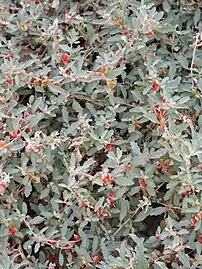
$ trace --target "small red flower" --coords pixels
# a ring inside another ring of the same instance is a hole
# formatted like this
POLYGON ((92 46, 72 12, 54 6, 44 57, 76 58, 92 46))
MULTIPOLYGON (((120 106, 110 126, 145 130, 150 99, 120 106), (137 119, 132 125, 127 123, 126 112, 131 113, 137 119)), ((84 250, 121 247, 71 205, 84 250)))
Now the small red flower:
POLYGON ((48 78, 49 76, 50 78, 51 74, 50 70, 47 74, 48 78))
POLYGON ((70 55, 69 55, 65 53, 66 54, 62 54, 61 59, 61 60, 63 63, 64 64, 68 64, 70 61, 70 55))
POLYGON ((96 213, 98 217, 99 216, 103 216, 103 210, 100 208, 99 208, 96 213))
POLYGON ((115 203, 117 199, 115 196, 115 192, 111 191, 110 191, 108 195, 108 202, 110 206, 115 206, 115 203))
POLYGON ((30 114, 29 112, 28 112, 26 112, 24 116, 25 118, 31 115, 30 114))
POLYGON ((26 23, 27 25, 31 23, 31 22, 30 18, 29 20, 25 21, 25 25, 26 23))
POLYGON ((197 216, 193 216, 191 219, 191 223, 194 227, 198 221, 199 220, 195 217, 197 216))
POLYGON ((141 125, 140 125, 138 120, 135 120, 134 123, 135 128, 137 129, 141 127, 141 125))
POLYGON ((14 57, 13 53, 9 53, 6 57, 8 60, 12 59, 14 57))
POLYGON ((16 235, 14 234, 18 231, 17 230, 16 226, 12 225, 11 225, 9 229, 9 230, 8 234, 11 235, 16 235))
POLYGON ((111 151, 114 147, 114 145, 110 143, 111 144, 107 144, 105 147, 105 151, 111 151))
POLYGON ((46 15, 49 11, 49 7, 44 6, 43 10, 46 15))
POLYGON ((198 238, 198 242, 202 244, 202 235, 198 238))
POLYGON ((42 149, 41 146, 38 146, 37 149, 37 153, 40 153, 42 149))
POLYGON ((112 178, 109 174, 103 177, 103 182, 105 185, 110 184, 114 181, 113 180, 112 178))
POLYGON ((94 256, 93 258, 93 262, 96 264, 97 264, 101 261, 100 260, 98 256, 94 256))
POLYGON ((12 157, 16 157, 16 155, 13 151, 9 157, 8 155, 8 159, 11 159, 12 157))
POLYGON ((201 164, 197 166, 201 169, 199 170, 202 170, 202 164, 201 164))
POLYGON ((1 182, 0 185, 1 187, 6 188, 7 186, 8 185, 4 182, 1 182))
POLYGON ((84 201, 82 201, 79 207, 80 208, 86 207, 84 206, 86 205, 84 201))
POLYGON ((160 85, 158 81, 156 80, 155 79, 152 83, 153 90, 158 91, 159 91, 160 87, 160 85))
POLYGON ((41 2, 41 0, 35 0, 35 4, 40 4, 41 2))
POLYGON ((190 192, 189 191, 185 191, 181 193, 183 197, 184 196, 189 196, 190 192))
POLYGON ((167 101, 165 97, 162 98, 162 103, 166 103, 167 101))
POLYGON ((51 246, 51 247, 55 247, 57 243, 57 241, 55 240, 48 240, 48 241, 51 246))
POLYGON ((123 35, 128 36, 129 35, 129 31, 126 31, 122 32, 123 35))
POLYGON ((13 86, 14 82, 12 79, 8 79, 7 82, 9 85, 13 86))
POLYGON ((11 139, 12 138, 14 139, 18 137, 18 134, 15 132, 10 132, 11 139))
POLYGON ((143 57, 144 62, 147 62, 147 56, 145 54, 143 57))
POLYGON ((165 116, 166 112, 166 110, 161 108, 160 111, 160 115, 161 117, 165 116))
POLYGON ((141 189, 145 189, 147 187, 147 183, 146 183, 145 179, 141 179, 140 178, 139 183, 141 189))
POLYGON ((18 132, 11 132, 9 133, 11 137, 11 138, 16 139, 14 138, 19 138, 21 133, 21 132, 20 128, 19 130, 16 131, 18 132))
POLYGON ((75 241, 80 241, 81 239, 81 238, 78 234, 74 234, 73 237, 75 241))

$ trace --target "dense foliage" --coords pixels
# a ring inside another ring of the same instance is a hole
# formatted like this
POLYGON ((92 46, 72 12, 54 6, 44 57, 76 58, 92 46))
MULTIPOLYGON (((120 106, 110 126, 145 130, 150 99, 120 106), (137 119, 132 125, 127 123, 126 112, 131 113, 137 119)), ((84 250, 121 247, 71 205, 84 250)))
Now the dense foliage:
POLYGON ((202 49, 201 1, 187 0, 142 1, 126 0, 69 1, 65 0, 28 0, 16 1, 0 0, 0 7, 0 143, 0 269, 37 268, 57 269, 66 268, 135 269, 202 268, 202 120, 201 109, 202 87, 202 49))

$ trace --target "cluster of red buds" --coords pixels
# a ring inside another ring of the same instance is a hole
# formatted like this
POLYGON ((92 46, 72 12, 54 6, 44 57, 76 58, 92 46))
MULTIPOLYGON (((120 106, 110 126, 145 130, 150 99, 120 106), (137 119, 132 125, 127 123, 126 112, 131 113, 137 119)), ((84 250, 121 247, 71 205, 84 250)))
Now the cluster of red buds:
POLYGON ((108 197, 107 201, 109 205, 114 207, 115 205, 115 201, 116 203, 117 199, 115 196, 115 192, 114 191, 110 191, 108 195, 108 197))

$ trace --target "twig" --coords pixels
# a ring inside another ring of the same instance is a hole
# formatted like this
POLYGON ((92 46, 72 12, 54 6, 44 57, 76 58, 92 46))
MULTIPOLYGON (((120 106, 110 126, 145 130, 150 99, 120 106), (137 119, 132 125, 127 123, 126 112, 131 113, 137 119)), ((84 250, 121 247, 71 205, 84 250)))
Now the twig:
POLYGON ((169 209, 171 209, 182 212, 184 210, 182 208, 170 205, 171 204, 166 204, 162 202, 158 201, 157 202, 157 203, 162 205, 169 209))
MULTIPOLYGON (((193 69, 195 60, 195 56, 198 42, 199 40, 200 35, 199 32, 196 36, 196 39, 194 45, 193 53, 191 65, 190 70, 191 74, 192 77, 193 74, 193 69)), ((192 78, 192 83, 194 87, 194 83, 193 76, 192 78)))

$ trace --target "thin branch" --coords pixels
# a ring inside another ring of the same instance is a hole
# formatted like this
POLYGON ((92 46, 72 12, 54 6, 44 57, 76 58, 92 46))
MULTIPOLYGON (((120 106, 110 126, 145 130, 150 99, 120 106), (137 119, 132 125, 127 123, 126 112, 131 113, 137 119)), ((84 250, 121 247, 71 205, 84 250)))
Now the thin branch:
POLYGON ((190 70, 191 73, 190 73, 192 77, 192 83, 194 87, 193 73, 193 69, 195 61, 195 56, 197 47, 199 40, 200 35, 201 34, 197 33, 196 38, 194 45, 193 53, 191 65, 190 70))

